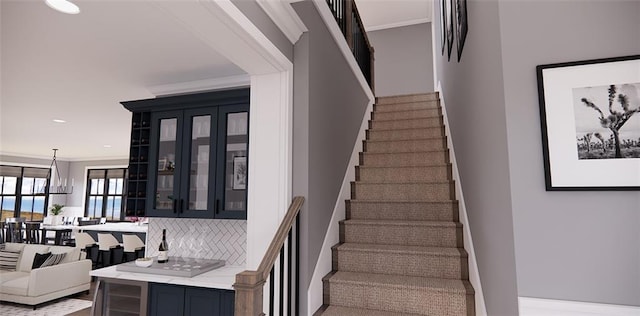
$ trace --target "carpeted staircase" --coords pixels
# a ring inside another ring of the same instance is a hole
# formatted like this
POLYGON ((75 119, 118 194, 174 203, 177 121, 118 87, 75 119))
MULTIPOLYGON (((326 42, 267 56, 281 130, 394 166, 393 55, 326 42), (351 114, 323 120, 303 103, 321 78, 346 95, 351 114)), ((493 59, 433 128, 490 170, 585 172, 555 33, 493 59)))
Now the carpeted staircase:
POLYGON ((314 315, 365 315, 369 316, 388 315, 453 315, 468 316, 475 315, 474 290, 468 280, 467 254, 463 248, 462 227, 458 220, 458 212, 438 94, 432 93, 377 98, 360 162, 356 169, 356 179, 351 188, 352 199, 348 201, 346 219, 340 223, 340 244, 333 246, 333 271, 324 278, 324 305, 314 315))

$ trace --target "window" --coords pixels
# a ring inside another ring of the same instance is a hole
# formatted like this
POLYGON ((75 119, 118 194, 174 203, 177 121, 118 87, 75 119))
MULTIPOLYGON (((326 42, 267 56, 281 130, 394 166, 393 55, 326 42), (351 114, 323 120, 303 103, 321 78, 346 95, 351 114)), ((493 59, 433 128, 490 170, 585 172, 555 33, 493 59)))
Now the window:
POLYGON ((87 187, 87 193, 85 207, 85 216, 94 218, 101 217, 105 217, 109 220, 121 220, 123 216, 124 182, 126 175, 126 168, 120 168, 116 169, 92 169, 88 170, 87 187))
POLYGON ((23 217, 30 221, 38 221, 43 219, 48 201, 47 197, 48 189, 47 187, 49 168, 39 168, 1 165, 0 168, 0 205, 2 209, 0 216, 1 221, 7 218, 14 217, 23 217))

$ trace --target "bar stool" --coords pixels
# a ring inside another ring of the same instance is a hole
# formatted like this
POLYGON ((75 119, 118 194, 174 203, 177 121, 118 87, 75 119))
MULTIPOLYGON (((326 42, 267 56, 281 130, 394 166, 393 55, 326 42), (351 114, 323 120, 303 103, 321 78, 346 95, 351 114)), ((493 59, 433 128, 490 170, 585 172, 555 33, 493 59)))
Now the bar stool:
POLYGON ((122 262, 123 252, 122 247, 116 238, 110 233, 98 233, 98 241, 99 251, 101 258, 100 262, 103 268, 114 264, 118 264, 122 262))
POLYGON ((145 251, 145 244, 137 235, 129 234, 123 234, 122 237, 123 241, 124 253, 124 261, 127 262, 135 260, 135 259, 144 257, 145 251))
POLYGON ((98 266, 99 252, 98 246, 96 242, 91 235, 85 232, 79 232, 75 234, 76 247, 80 248, 80 251, 85 253, 85 258, 92 260, 92 267, 95 268, 98 266))

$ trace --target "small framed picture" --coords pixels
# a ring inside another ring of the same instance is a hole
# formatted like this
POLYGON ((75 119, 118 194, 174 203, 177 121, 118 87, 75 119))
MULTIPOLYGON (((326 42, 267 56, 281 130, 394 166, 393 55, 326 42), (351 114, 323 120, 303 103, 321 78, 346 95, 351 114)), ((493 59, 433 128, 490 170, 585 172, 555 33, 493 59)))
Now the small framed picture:
POLYGON ((233 190, 246 190, 247 170, 247 163, 246 156, 240 156, 238 157, 234 157, 233 162, 233 190))
POLYGON ((158 168, 157 166, 158 171, 162 171, 166 170, 167 166, 167 159, 165 158, 163 159, 158 160, 158 168))

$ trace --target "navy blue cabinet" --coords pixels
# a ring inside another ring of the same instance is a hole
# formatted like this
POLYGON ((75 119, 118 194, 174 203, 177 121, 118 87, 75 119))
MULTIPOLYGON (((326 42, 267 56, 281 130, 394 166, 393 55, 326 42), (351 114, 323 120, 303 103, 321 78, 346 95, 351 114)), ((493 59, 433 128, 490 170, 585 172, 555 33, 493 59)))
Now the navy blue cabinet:
POLYGON ((139 163, 140 158, 136 155, 137 164, 130 163, 130 174, 134 166, 137 174, 144 168, 144 177, 129 180, 128 185, 135 188, 130 191, 128 203, 134 208, 133 213, 139 216, 240 219, 246 218, 248 146, 249 134, 249 89, 238 89, 124 102, 122 104, 136 115, 143 112, 149 123, 144 151, 135 146, 136 152, 144 152, 144 166, 139 163))
POLYGON ((167 284, 149 283, 149 289, 148 310, 150 316, 176 316, 201 315, 230 316, 234 315, 234 291, 183 286, 167 284))

